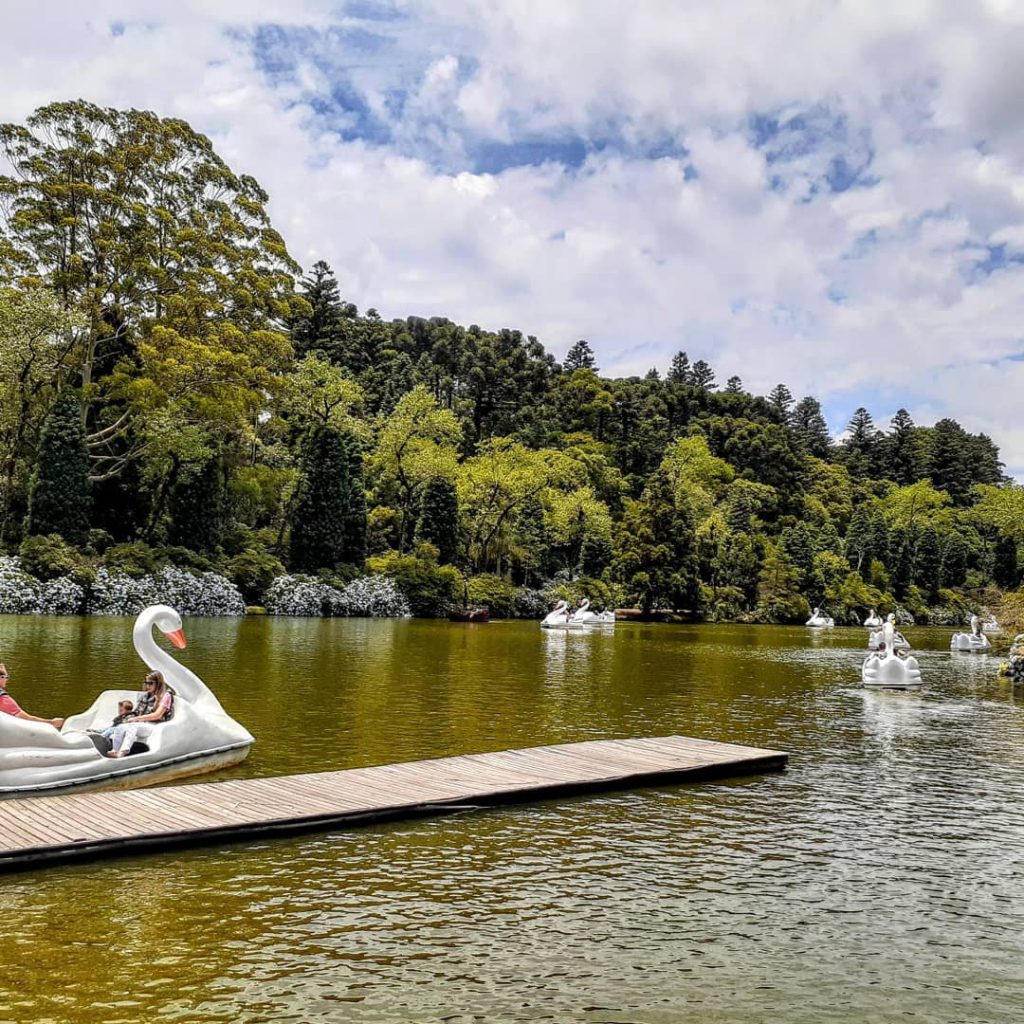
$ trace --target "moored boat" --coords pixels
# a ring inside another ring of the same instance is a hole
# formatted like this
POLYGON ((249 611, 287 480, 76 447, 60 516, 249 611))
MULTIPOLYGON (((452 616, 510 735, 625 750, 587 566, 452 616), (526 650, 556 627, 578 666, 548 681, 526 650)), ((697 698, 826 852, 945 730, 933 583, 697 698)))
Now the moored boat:
POLYGON ((226 767, 245 759, 255 738, 225 712, 213 692, 192 672, 156 645, 152 631, 155 625, 180 649, 186 645, 179 614, 167 605, 154 605, 139 614, 133 630, 133 643, 138 654, 149 668, 161 672, 175 694, 173 719, 155 725, 143 742, 136 743, 125 757, 108 758, 109 741, 97 731, 111 724, 119 701, 136 698, 136 690, 123 689, 103 691, 86 711, 68 717, 59 731, 47 724, 0 715, 0 798, 43 795, 102 788, 134 788, 226 767))

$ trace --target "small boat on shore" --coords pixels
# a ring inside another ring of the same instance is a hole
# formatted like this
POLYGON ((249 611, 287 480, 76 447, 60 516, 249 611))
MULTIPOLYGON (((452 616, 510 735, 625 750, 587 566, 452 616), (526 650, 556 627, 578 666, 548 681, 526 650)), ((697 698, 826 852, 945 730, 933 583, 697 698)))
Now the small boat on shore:
POLYGON ((35 796, 103 788, 135 788, 219 769, 242 761, 255 739, 245 728, 228 716, 211 690, 192 672, 156 645, 152 632, 155 625, 178 649, 186 646, 179 613, 164 604, 146 608, 137 618, 133 631, 133 642, 138 655, 149 668, 161 672, 175 695, 172 720, 155 725, 143 741, 135 743, 126 757, 107 758, 110 741, 98 732, 111 724, 120 700, 134 700, 138 691, 130 689, 107 690, 100 694, 88 709, 67 718, 59 732, 51 725, 0 714, 0 798, 35 796))

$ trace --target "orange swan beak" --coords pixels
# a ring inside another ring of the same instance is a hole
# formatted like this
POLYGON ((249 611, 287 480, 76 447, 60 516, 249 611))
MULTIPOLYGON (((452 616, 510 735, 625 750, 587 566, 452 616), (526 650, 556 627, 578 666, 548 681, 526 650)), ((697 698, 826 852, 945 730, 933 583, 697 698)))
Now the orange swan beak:
POLYGON ((175 631, 170 631, 165 634, 178 649, 184 649, 186 646, 186 639, 183 630, 180 629, 175 631))

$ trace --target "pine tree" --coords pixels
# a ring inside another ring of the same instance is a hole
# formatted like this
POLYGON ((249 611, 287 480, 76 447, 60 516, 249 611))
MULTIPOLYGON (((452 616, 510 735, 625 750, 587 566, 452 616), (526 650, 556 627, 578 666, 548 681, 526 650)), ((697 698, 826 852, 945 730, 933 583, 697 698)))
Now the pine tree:
POLYGON ((739 376, 734 375, 728 378, 725 389, 725 393, 735 394, 742 393, 743 389, 742 381, 739 376))
POLYGON ((923 532, 917 545, 914 575, 914 582, 923 592, 927 600, 933 603, 937 598, 940 582, 941 553, 937 534, 934 528, 928 526, 923 532))
POLYGON ((769 403, 778 413, 781 421, 785 422, 789 416, 789 411, 794 401, 791 391, 784 383, 778 383, 771 391, 767 397, 769 403))
POLYGON ((946 418, 937 422, 931 432, 931 456, 928 472, 935 488, 947 491, 955 504, 967 505, 974 481, 970 456, 971 449, 969 436, 956 421, 946 418))
POLYGON ((940 587, 947 589, 958 587, 965 582, 967 567, 967 552, 965 544, 958 534, 952 534, 948 539, 942 553, 939 574, 940 587))
POLYGON ((365 484, 363 472, 363 452, 357 441, 349 435, 341 435, 346 449, 348 473, 348 490, 346 508, 343 517, 343 542, 340 563, 362 568, 367 552, 367 505, 365 484))
POLYGON ((921 457, 916 428, 908 412, 902 408, 897 411, 891 422, 892 429, 885 440, 886 475, 902 486, 910 485, 921 477, 921 457))
POLYGON ((905 598, 914 577, 914 549, 911 539, 904 530, 899 529, 891 531, 890 544, 891 555, 888 565, 890 571, 890 579, 894 594, 899 600, 905 598))
POLYGON ((878 460, 878 434, 874 427, 871 415, 865 408, 860 407, 855 412, 848 426, 848 435, 843 444, 844 460, 852 474, 863 477, 872 476, 875 472, 878 460))
POLYGON ((171 495, 169 506, 170 525, 168 535, 170 542, 200 553, 211 554, 216 552, 222 542, 225 525, 224 476, 222 467, 217 459, 211 459, 194 474, 177 485, 171 495))
POLYGON ((362 559, 353 548, 360 539, 365 552, 365 527, 361 538, 354 537, 353 527, 358 517, 360 501, 365 524, 365 497, 361 498, 362 484, 354 487, 352 478, 353 446, 347 437, 333 427, 319 426, 308 436, 302 450, 303 469, 298 500, 291 517, 290 560, 291 568, 298 572, 315 573, 323 569, 334 569, 343 564, 358 564, 362 559))
POLYGON ((571 374, 577 370, 584 369, 598 372, 594 354, 587 340, 580 339, 569 349, 564 362, 564 368, 566 372, 571 374))
POLYGON ((685 351, 679 351, 673 356, 669 370, 667 374, 667 380, 679 384, 689 384, 691 381, 691 371, 690 362, 685 351))
POLYGON ((300 358, 312 350, 323 350, 334 362, 338 359, 341 327, 341 303, 337 280, 328 264, 322 260, 314 264, 311 273, 300 282, 300 293, 310 305, 311 309, 308 315, 303 315, 293 324, 292 337, 296 355, 300 358))
POLYGON ((1021 577, 1016 539, 1008 534, 1000 534, 995 544, 993 568, 993 575, 997 584, 1006 589, 1016 589, 1020 583, 1021 577))
POLYGON ((872 559, 872 534, 870 518, 865 504, 859 504, 854 509, 847 531, 844 544, 845 555, 850 564, 857 572, 861 572, 869 567, 872 559))
POLYGON ((55 402, 43 426, 35 468, 29 486, 28 512, 25 522, 25 534, 29 536, 58 534, 72 545, 83 546, 88 539, 91 498, 89 487, 89 458, 78 398, 74 392, 66 391, 55 402))
POLYGON ((691 371, 691 382, 693 386, 706 391, 716 390, 715 375, 709 364, 703 360, 698 360, 693 363, 691 371))
POLYGON ((434 545, 439 550, 438 560, 440 564, 453 564, 457 561, 459 550, 459 511, 457 491, 454 484, 445 477, 434 477, 427 482, 422 493, 420 513, 417 529, 417 537, 434 545))
POLYGON ((828 458, 832 444, 826 421, 822 413, 820 402, 809 396, 801 399, 794 408, 790 420, 792 430, 796 435, 802 448, 809 454, 819 458, 828 458))

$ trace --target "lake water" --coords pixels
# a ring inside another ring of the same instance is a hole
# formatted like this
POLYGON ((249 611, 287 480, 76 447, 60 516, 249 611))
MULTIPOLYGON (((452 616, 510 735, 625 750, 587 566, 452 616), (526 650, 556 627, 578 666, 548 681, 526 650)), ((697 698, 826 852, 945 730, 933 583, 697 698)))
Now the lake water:
MULTIPOLYGON (((948 653, 949 630, 910 629, 926 682, 919 693, 867 692, 858 686, 866 630, 624 624, 587 634, 541 631, 535 623, 450 624, 442 621, 187 620, 189 647, 182 655, 258 739, 251 755, 232 775, 275 775, 576 740, 676 733, 789 751, 787 771, 742 779, 581 797, 356 830, 84 864, 0 877, 3 969, 0 973, 0 1022, 260 1022, 553 1021, 764 1024, 885 1021, 1019 1023, 1024 1016, 1024 700, 995 675, 997 656, 948 653)), ((99 689, 142 681, 127 620, 0 617, 0 655, 11 671, 11 691, 29 711, 53 716, 84 708, 99 689)))

